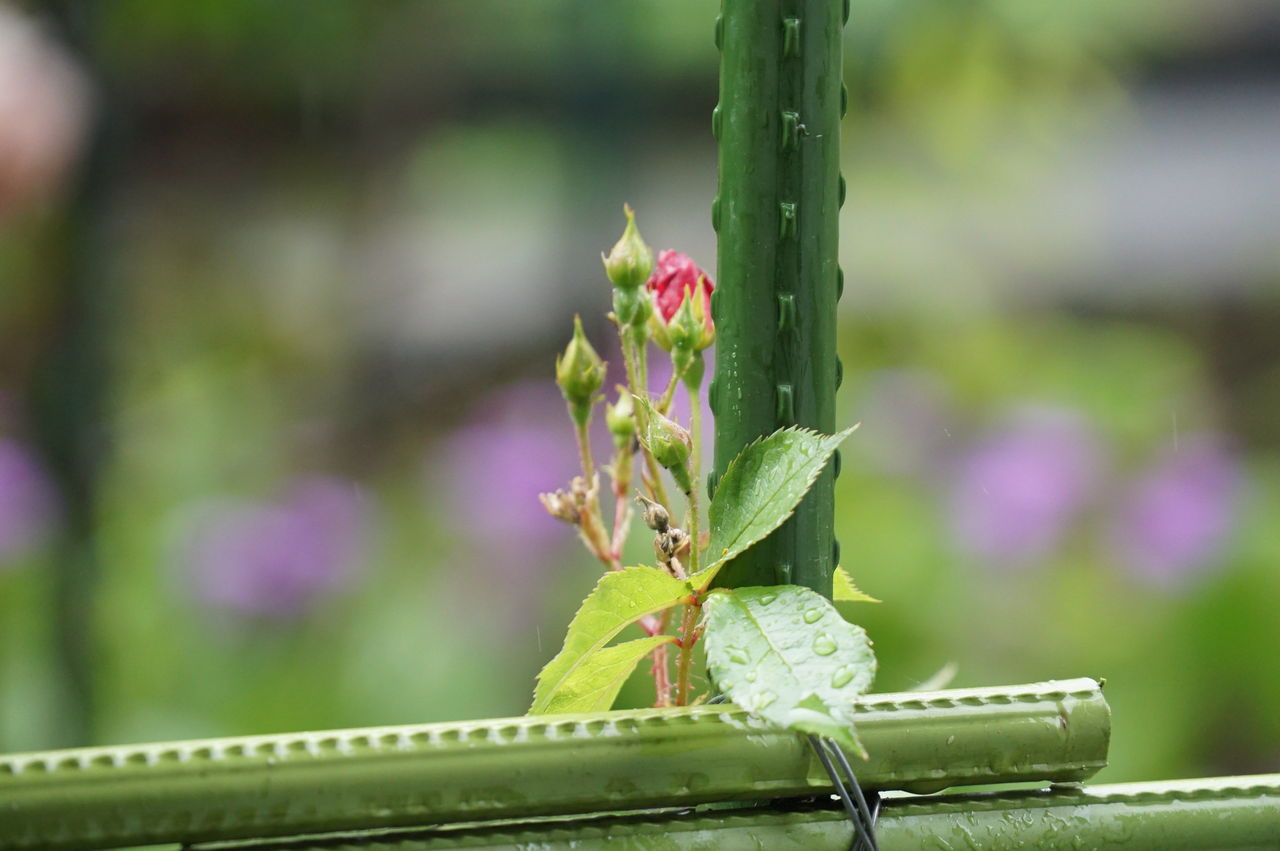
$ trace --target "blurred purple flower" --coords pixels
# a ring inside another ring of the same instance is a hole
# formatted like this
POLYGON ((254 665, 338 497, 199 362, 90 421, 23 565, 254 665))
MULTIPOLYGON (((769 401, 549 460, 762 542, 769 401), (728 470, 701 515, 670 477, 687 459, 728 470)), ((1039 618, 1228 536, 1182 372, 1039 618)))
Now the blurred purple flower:
POLYGON ((44 470, 31 451, 14 441, 0 437, 0 567, 33 548, 47 537, 54 523, 57 513, 54 489, 44 470))
POLYGON ((973 555, 1002 564, 1026 562, 1042 557, 1053 549, 1097 482, 1101 467, 1101 453, 1094 432, 1080 416, 1066 410, 1034 409, 1019 413, 973 448, 957 465, 950 495, 950 520, 960 547, 973 555))
POLYGON ((1117 514, 1113 541, 1126 566, 1138 576, 1157 585, 1174 586, 1198 569, 1207 566, 1220 552, 1235 522, 1243 478, 1237 460, 1225 449, 1222 441, 1208 434, 1180 441, 1180 446, 1167 453, 1131 487, 1117 514))
MULTIPOLYGON (((514 552, 557 546, 572 538, 564 524, 549 516, 537 498, 539 493, 563 487, 579 470, 572 425, 556 386, 549 381, 520 384, 498 391, 482 403, 472 419, 447 440, 443 448, 444 491, 457 520, 471 542, 509 548, 514 552)), ((608 448, 607 434, 593 443, 598 455, 608 448)))
POLYGON ((185 545, 195 593, 205 605, 242 615, 281 618, 299 615, 317 601, 338 591, 350 582, 363 551, 367 520, 366 507, 354 485, 334 479, 317 477, 298 480, 284 499, 274 503, 237 502, 210 507, 201 514, 185 545))

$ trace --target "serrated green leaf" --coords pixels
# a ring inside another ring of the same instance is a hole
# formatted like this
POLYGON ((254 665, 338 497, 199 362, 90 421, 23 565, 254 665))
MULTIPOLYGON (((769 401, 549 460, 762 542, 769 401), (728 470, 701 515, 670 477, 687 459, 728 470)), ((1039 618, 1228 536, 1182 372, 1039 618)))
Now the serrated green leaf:
POLYGON ((831 602, 808 588, 793 586, 739 588, 710 595, 705 603, 707 666, 714 682, 739 706, 779 726, 826 736, 865 756, 854 729, 854 702, 873 682, 876 664, 869 639, 861 628, 845 622, 831 602))
POLYGON ((851 577, 844 568, 837 566, 833 574, 833 601, 838 602, 859 602, 880 603, 881 601, 863 592, 856 586, 851 577))
POLYGON ((654 636, 634 640, 599 650, 586 657, 570 676, 550 694, 545 711, 548 714, 599 711, 607 710, 611 707, 620 689, 640 661, 657 647, 675 641, 673 636, 654 636))
POLYGON ((746 447, 728 467, 717 485, 708 513, 712 532, 706 558, 709 565, 690 580, 700 590, 707 587, 722 566, 771 533, 789 517, 820 475, 839 444, 855 430, 856 426, 834 435, 824 435, 802 428, 782 429, 746 447))
POLYGON ((681 581, 656 568, 640 566, 605 574, 584 602, 570 624, 563 648, 539 673, 530 715, 545 713, 551 697, 590 655, 601 648, 629 624, 645 616, 671 607, 690 596, 691 589, 687 582, 681 581))

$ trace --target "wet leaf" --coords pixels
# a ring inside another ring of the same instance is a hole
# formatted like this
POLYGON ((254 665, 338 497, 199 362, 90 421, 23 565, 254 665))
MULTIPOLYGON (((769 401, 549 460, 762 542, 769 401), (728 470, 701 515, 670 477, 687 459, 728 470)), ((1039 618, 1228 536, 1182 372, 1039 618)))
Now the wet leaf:
POLYGON ((870 641, 862 629, 845 621, 830 601, 810 589, 794 586, 740 588, 710 595, 705 602, 707 661, 712 680, 738 705, 778 726, 829 737, 862 756, 866 756, 854 728, 854 700, 870 688, 877 668, 870 641))
POLYGON ((654 567, 639 566, 605 574, 584 602, 570 624, 563 648, 539 673, 530 715, 545 713, 555 692, 562 687, 591 654, 601 649, 627 625, 647 615, 670 608, 690 596, 691 586, 654 567))
POLYGON ((691 579, 697 589, 707 588, 722 566, 771 533, 789 517, 820 475, 839 444, 852 433, 856 426, 834 435, 824 435, 802 428, 782 429, 746 447, 729 466, 719 481, 708 512, 712 533, 706 557, 708 566, 691 579))
POLYGON ((641 660, 659 646, 674 642, 673 636, 654 636, 634 640, 599 650, 586 657, 580 665, 551 694, 544 711, 549 714, 600 711, 610 709, 622 686, 641 660))

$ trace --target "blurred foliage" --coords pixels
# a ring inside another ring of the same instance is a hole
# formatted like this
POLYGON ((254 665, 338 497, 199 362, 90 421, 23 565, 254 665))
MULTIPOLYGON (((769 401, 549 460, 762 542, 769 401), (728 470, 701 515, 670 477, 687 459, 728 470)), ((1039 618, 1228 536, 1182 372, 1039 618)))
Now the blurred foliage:
MULTIPOLYGON (((574 308, 602 350, 606 289, 597 263, 625 195, 638 206, 650 239, 712 258, 706 211, 714 178, 708 111, 715 98, 714 0, 359 2, 350 0, 120 0, 102 7, 93 59, 123 130, 112 167, 116 198, 100 257, 110 284, 89 312, 111 334, 107 421, 81 424, 102 443, 95 518, 100 569, 92 624, 95 740, 109 742, 518 714, 597 570, 533 498, 572 475, 572 435, 551 383, 551 361, 574 308), (302 548, 250 531, 239 551, 298 603, 278 611, 248 611, 201 591, 233 567, 198 549, 230 517, 285 524, 297 483, 320 475, 359 496, 360 556, 336 586, 308 574, 302 548)), ((970 205, 1046 172, 1084 129, 1124 118, 1124 104, 1151 70, 1197 50, 1224 7, 1208 1, 1043 4, 1029 0, 870 0, 856 4, 847 37, 846 176, 873 226, 846 233, 843 422, 867 421, 850 442, 839 487, 837 528, 847 569, 882 604, 851 607, 877 644, 883 690, 911 687, 954 660, 960 686, 1103 675, 1116 714, 1110 780, 1273 770, 1280 750, 1280 670, 1264 651, 1275 645, 1280 467, 1274 448, 1276 362, 1248 363, 1248 382, 1223 367, 1223 337, 1204 332, 1215 302, 1091 309, 1062 292, 1008 301, 987 286, 999 277, 1037 294, 1039 283, 982 255, 982 232, 951 241, 921 239, 921 204, 941 197, 970 205), (1047 551, 995 565, 963 545, 948 502, 968 453, 1028 405, 1068 413, 1099 446, 1099 481, 1073 504, 1047 551), (1168 583, 1134 571, 1113 538, 1128 493, 1184 435, 1218 434, 1244 473, 1227 534, 1168 583), (935 429, 913 444, 876 431, 875 417, 896 415, 877 389, 898 373, 929 390, 903 423, 935 429), (862 278, 901 283, 907 295, 869 310, 856 296, 862 278)), ((0 555, 0 750, 66 745, 59 719, 60 663, 49 612, 57 539, 0 555)), ((61 215, 55 208, 6 222, 0 232, 0 430, 23 445, 37 444, 24 399, 42 353, 59 349, 61 215)), ((1021 250, 1068 265, 1077 237, 1028 232, 1021 250)))

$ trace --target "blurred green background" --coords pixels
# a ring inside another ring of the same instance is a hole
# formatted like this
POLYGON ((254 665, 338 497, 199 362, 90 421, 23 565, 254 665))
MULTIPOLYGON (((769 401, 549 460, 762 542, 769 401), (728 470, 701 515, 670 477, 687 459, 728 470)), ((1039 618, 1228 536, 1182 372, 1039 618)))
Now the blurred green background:
MULTIPOLYGON (((572 435, 550 373, 577 310, 606 358, 608 290, 597 259, 621 231, 623 201, 636 206, 646 239, 713 265, 715 51, 710 37, 717 0, 276 0, 117 0, 0 6, 0 750, 520 714, 598 567, 535 501, 574 474, 572 435), (75 158, 50 155, 81 124, 86 138, 75 158)), ((881 691, 909 688, 954 661, 957 687, 1101 675, 1116 715, 1109 781, 1275 770, 1280 763, 1280 335, 1280 6, 1252 0, 854 0, 845 53, 851 104, 842 142, 850 197, 842 215, 842 422, 864 422, 847 448, 836 513, 845 566, 882 604, 853 610, 877 644, 881 691)), ((624 698, 644 701, 642 680, 624 698)))

